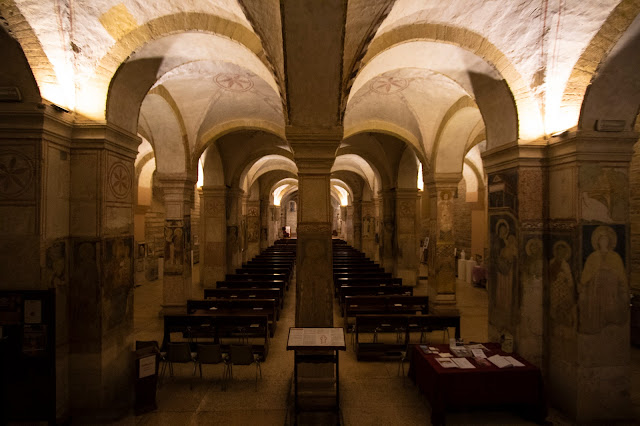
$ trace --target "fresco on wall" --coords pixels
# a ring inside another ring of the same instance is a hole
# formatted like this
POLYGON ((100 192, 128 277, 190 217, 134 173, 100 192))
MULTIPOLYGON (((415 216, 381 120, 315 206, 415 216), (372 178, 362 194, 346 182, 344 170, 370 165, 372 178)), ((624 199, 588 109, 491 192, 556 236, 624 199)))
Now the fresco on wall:
POLYGON ((583 230, 583 267, 578 289, 579 303, 579 331, 588 334, 594 334, 600 332, 604 326, 624 324, 628 319, 628 308, 629 300, 626 269, 625 268, 625 225, 584 225, 583 230))
POLYGON ((518 242, 515 224, 515 219, 509 215, 495 215, 491 217, 491 227, 492 231, 491 236, 491 282, 495 284, 490 286, 492 294, 493 306, 506 314, 506 319, 510 317, 514 301, 517 300, 515 293, 517 273, 518 251, 518 242))
POLYGON ((247 219, 247 238, 248 242, 259 242, 259 235, 260 230, 259 221, 259 217, 255 216, 249 216, 247 219))
POLYGON ((619 168, 605 167, 598 165, 585 165, 580 168, 581 200, 581 205, 582 219, 590 221, 598 221, 607 223, 618 222, 624 222, 627 216, 628 186, 628 175, 626 169, 619 168))
POLYGON ((44 276, 42 281, 50 288, 55 288, 66 284, 66 265, 67 261, 66 256, 66 245, 65 241, 57 241, 50 246, 46 251, 46 256, 45 258, 46 266, 43 271, 44 276))
POLYGON ((182 274, 184 265, 185 235, 185 230, 182 220, 165 220, 164 237, 164 274, 177 275, 182 274))
POLYGON ((132 312, 132 304, 133 300, 132 296, 133 282, 133 238, 131 237, 104 239, 104 255, 103 272, 104 276, 103 295, 103 305, 104 303, 103 315, 107 329, 110 329, 122 323, 130 316, 126 313, 132 312))
POLYGON ((561 325, 569 327, 573 327, 575 323, 576 295, 574 276, 571 265, 572 251, 569 241, 564 239, 552 240, 551 251, 552 257, 549 261, 549 285, 550 315, 555 325, 561 325))
POLYGON ((101 282, 97 260, 99 252, 99 244, 95 241, 75 241, 73 245, 69 292, 69 332, 72 337, 72 347, 76 350, 99 350, 100 328, 101 323, 99 314, 101 305, 100 286, 101 282), (77 341, 73 341, 73 336, 78 337, 77 341))
POLYGON ((441 191, 439 194, 437 207, 438 215, 438 222, 439 240, 449 241, 453 241, 453 204, 451 191, 441 191))
POLYGON ((518 182, 518 176, 517 171, 513 170, 490 174, 488 179, 489 183, 488 187, 489 191, 489 208, 508 208, 515 214, 518 210, 518 200, 517 196, 518 182))
POLYGON ((528 239, 525 244, 525 253, 526 255, 523 266, 522 275, 525 280, 530 280, 539 281, 542 279, 543 267, 543 243, 541 239, 536 236, 528 239))

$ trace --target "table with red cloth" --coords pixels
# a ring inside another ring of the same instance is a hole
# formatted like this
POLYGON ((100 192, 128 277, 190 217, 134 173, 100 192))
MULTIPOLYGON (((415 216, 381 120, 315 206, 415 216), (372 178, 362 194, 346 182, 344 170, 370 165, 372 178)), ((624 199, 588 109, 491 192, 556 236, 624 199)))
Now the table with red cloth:
MULTIPOLYGON (((538 368, 514 353, 509 354, 501 351, 499 344, 485 343, 487 357, 497 354, 511 356, 524 364, 524 367, 513 367, 499 368, 493 365, 485 366, 478 364, 474 358, 467 358, 476 369, 444 368, 435 360, 441 355, 425 353, 419 345, 414 345, 408 374, 428 400, 432 409, 432 425, 445 424, 445 413, 447 409, 482 408, 516 408, 524 415, 542 423, 546 415, 546 406, 541 372, 538 368)), ((449 352, 449 345, 434 345, 443 353, 449 352)))

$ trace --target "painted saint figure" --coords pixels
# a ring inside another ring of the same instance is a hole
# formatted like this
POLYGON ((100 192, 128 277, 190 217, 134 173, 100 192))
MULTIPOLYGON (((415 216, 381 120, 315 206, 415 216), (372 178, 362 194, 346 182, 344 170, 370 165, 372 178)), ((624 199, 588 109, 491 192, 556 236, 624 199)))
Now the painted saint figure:
POLYGON ((605 325, 624 324, 627 319, 628 294, 625 267, 619 254, 613 251, 617 244, 617 237, 615 232, 611 227, 603 225, 598 227, 592 232, 591 240, 594 250, 587 258, 582 273, 579 289, 579 330, 584 333, 591 334, 600 332, 605 325))
POLYGON ((571 256, 571 248, 566 242, 561 240, 556 242, 553 247, 553 257, 549 263, 550 285, 550 316, 559 324, 570 326, 574 325, 574 302, 575 298, 574 293, 574 282, 571 268, 568 262, 571 256))
POLYGON ((497 272, 495 299, 496 306, 506 310, 510 309, 512 301, 512 295, 514 264, 517 257, 517 243, 515 235, 509 233, 509 225, 505 219, 500 219, 496 226, 496 234, 498 238, 498 245, 499 249, 495 263, 497 272))

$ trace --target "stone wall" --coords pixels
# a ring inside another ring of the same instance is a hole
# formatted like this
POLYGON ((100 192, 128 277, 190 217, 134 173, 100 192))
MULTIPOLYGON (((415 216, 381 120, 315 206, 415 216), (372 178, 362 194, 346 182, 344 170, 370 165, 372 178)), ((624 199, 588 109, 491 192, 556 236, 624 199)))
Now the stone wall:
POLYGON ((458 194, 457 198, 454 198, 454 218, 455 246, 460 250, 465 250, 467 257, 471 256, 472 220, 471 208, 472 204, 466 201, 466 183, 463 178, 458 185, 458 194))
MULTIPOLYGON (((640 191, 635 191, 632 189, 630 192, 630 214, 631 236, 630 240, 631 248, 630 252, 631 254, 630 269, 631 273, 630 280, 630 284, 631 290, 635 293, 640 293, 640 191)), ((630 188, 636 188, 640 188, 640 143, 636 143, 634 147, 634 151, 630 167, 630 188)))

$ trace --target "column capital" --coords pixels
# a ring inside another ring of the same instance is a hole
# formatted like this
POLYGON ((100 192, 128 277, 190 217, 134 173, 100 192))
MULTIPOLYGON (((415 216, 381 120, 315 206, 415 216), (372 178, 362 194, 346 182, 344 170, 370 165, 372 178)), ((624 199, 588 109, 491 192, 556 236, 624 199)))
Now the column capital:
POLYGON ((462 178, 462 173, 438 173, 436 174, 430 175, 428 179, 425 183, 426 188, 430 191, 435 190, 457 188, 459 183, 462 178))
POLYGON ((200 190, 201 196, 206 197, 210 197, 225 196, 227 192, 227 188, 223 186, 204 186, 198 189, 200 190))
POLYGON ((185 216, 189 216, 190 207, 193 200, 194 191, 194 187, 196 180, 186 174, 157 174, 158 180, 163 192, 164 196, 166 215, 166 219, 181 219, 185 216))
POLYGON ((239 188, 226 188, 226 192, 227 196, 231 197, 238 198, 242 197, 245 191, 239 188))
POLYGON ((396 198, 398 199, 402 198, 403 199, 417 199, 419 195, 419 192, 417 188, 415 189, 402 188, 400 189, 396 189, 396 198))
POLYGON ((294 159, 298 167, 299 173, 316 174, 330 173, 331 168, 335 160, 335 154, 343 138, 344 131, 342 126, 328 127, 315 127, 287 126, 285 130, 286 137, 292 149, 294 155, 294 159))

